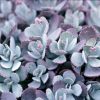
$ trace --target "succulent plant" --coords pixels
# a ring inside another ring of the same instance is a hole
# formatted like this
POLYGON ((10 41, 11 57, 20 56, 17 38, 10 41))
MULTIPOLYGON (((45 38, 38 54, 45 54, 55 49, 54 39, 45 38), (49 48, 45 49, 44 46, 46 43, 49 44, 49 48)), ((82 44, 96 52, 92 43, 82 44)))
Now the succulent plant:
POLYGON ((42 35, 47 33, 48 31, 49 25, 47 20, 45 19, 47 18, 41 17, 40 18, 36 18, 35 21, 35 23, 30 25, 30 27, 27 27, 24 31, 26 37, 32 38, 32 36, 35 40, 35 38, 38 39, 36 38, 41 38, 42 35))
MULTIPOLYGON (((94 25, 100 26, 100 23, 99 25, 98 21, 100 18, 100 14, 99 16, 100 12, 99 13, 100 6, 99 5, 95 6, 91 0, 88 0, 87 2, 89 6, 90 8, 91 6, 90 13, 89 11, 90 15, 91 16, 87 16, 88 18, 88 22, 91 26, 91 24, 94 25)), ((88 15, 89 15, 89 14, 88 14, 88 15)))
POLYGON ((15 41, 13 37, 11 37, 10 40, 10 46, 9 46, 6 44, 0 44, 0 50, 1 48, 0 52, 1 50, 0 55, 1 58, 0 63, 1 67, 5 69, 11 69, 11 71, 15 71, 19 69, 21 65, 21 50, 19 46, 17 44, 17 47, 15 41))
POLYGON ((21 85, 17 83, 21 82, 20 81, 20 79, 18 75, 19 74, 13 73, 10 75, 11 76, 3 80, 5 81, 2 83, 0 83, 0 91, 2 92, 6 92, 10 91, 16 96, 14 97, 18 97, 17 98, 21 96, 22 92, 22 90, 23 90, 21 85))
POLYGON ((16 26, 15 20, 12 19, 4 22, 4 27, 3 25, 1 31, 5 36, 9 36, 9 35, 13 30, 16 26))
POLYGON ((75 100, 73 96, 73 95, 78 96, 80 96, 82 92, 82 89, 80 85, 76 83, 74 83, 76 79, 75 75, 73 75, 75 74, 71 72, 73 71, 68 70, 70 71, 65 71, 63 74, 63 76, 60 75, 54 76, 53 83, 54 87, 58 87, 54 85, 57 85, 61 80, 64 84, 64 86, 60 86, 60 83, 59 86, 60 87, 56 88, 56 91, 54 96, 52 92, 49 88, 47 91, 47 96, 49 99, 50 100, 60 100, 58 99, 63 98, 63 100, 66 100, 67 97, 68 100, 72 100, 70 99, 75 100))
POLYGON ((47 41, 44 41, 47 39, 44 37, 47 37, 43 35, 42 39, 40 40, 33 41, 29 43, 28 48, 28 52, 29 56, 30 56, 35 59, 43 59, 45 56, 47 44, 47 41))
POLYGON ((55 93, 55 94, 49 89, 46 90, 46 92, 48 100, 61 100, 59 99, 66 100, 75 100, 72 94, 76 95, 77 96, 75 93, 77 91, 76 88, 78 89, 78 85, 77 85, 73 87, 73 90, 69 90, 69 92, 67 89, 63 88, 58 89, 55 93))
POLYGON ((61 34, 59 39, 57 43, 57 41, 52 41, 52 43, 50 45, 50 52, 58 56, 56 57, 58 58, 53 59, 54 64, 55 63, 59 63, 57 64, 66 62, 66 59, 65 54, 73 52, 75 47, 77 43, 77 35, 72 35, 74 34, 67 31, 65 32, 64 32, 61 34))
POLYGON ((29 24, 32 23, 36 15, 36 11, 32 9, 30 9, 22 0, 20 3, 16 5, 15 12, 18 18, 29 24), (20 11, 21 11, 21 12, 20 13, 20 11), (28 16, 27 17, 27 15, 28 15, 28 16))
POLYGON ((34 66, 34 63, 33 65, 34 68, 33 73, 33 79, 32 77, 33 81, 27 85, 30 87, 37 88, 39 88, 43 82, 44 85, 48 80, 49 78, 49 74, 50 73, 46 72, 46 67, 42 65, 34 66))
POLYGON ((84 13, 79 11, 72 12, 71 10, 67 10, 65 16, 64 23, 67 24, 71 25, 79 29, 81 28, 80 24, 83 22, 85 17, 84 18, 84 13))
POLYGON ((90 38, 86 43, 86 44, 83 49, 82 52, 83 53, 75 52, 73 53, 71 59, 72 63, 77 67, 82 66, 85 62, 87 66, 88 65, 92 67, 100 67, 100 63, 99 65, 100 61, 99 59, 100 55, 100 52, 99 54, 100 49, 100 45, 98 44, 100 44, 98 40, 97 42, 95 38, 90 38))

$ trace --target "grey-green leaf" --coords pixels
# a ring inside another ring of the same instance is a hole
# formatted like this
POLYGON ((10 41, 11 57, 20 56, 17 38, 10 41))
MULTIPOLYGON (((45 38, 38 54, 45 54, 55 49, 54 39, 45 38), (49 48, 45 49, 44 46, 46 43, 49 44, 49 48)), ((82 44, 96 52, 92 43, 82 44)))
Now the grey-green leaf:
POLYGON ((55 59, 53 61, 54 63, 61 64, 65 62, 66 62, 66 57, 64 55, 60 55, 62 56, 59 56, 55 59))
POLYGON ((82 54, 77 52, 74 52, 71 57, 71 61, 74 66, 78 67, 82 66, 84 62, 82 58, 82 54))

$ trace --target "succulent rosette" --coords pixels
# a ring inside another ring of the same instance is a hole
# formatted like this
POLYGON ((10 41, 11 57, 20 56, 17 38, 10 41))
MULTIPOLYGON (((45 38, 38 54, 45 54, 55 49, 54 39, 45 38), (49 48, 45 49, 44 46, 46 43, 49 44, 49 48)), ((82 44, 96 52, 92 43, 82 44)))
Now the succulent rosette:
POLYGON ((33 74, 33 78, 32 76, 33 81, 27 85, 30 87, 37 88, 39 88, 43 82, 44 85, 48 80, 49 78, 49 73, 46 72, 46 67, 42 65, 40 65, 36 66, 38 67, 34 66, 33 74))
POLYGON ((57 54, 57 58, 53 59, 54 64, 55 63, 59 63, 57 64, 66 62, 66 56, 65 55, 69 53, 73 52, 77 44, 77 39, 78 35, 76 34, 71 33, 70 31, 66 31, 66 32, 61 33, 60 37, 57 43, 57 41, 52 41, 52 43, 50 45, 50 49, 51 53, 55 54, 56 56, 57 54))
POLYGON ((82 89, 80 85, 76 83, 74 83, 76 79, 76 78, 73 72, 69 70, 67 72, 66 70, 63 74, 63 76, 59 75, 55 76, 53 80, 53 83, 54 87, 53 88, 53 92, 51 89, 47 89, 46 92, 47 96, 49 100, 57 100, 61 99, 66 100, 66 99, 71 100, 69 99, 75 100, 75 97, 74 99, 73 95, 76 96, 80 96, 82 92, 82 89))
POLYGON ((0 47, 1 51, 0 55, 1 59, 0 64, 2 68, 7 69, 11 69, 11 71, 15 71, 19 69, 21 65, 21 58, 22 60, 21 55, 21 50, 19 46, 17 45, 16 47, 15 41, 13 37, 11 37, 10 40, 10 46, 9 46, 6 44, 2 44, 0 45, 1 49, 0 47))

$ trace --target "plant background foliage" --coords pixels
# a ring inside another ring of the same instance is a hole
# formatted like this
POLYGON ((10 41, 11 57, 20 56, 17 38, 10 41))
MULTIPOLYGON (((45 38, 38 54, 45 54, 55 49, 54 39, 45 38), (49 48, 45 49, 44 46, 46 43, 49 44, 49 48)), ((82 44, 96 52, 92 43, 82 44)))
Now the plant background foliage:
POLYGON ((0 0, 0 100, 100 100, 100 0, 0 0))

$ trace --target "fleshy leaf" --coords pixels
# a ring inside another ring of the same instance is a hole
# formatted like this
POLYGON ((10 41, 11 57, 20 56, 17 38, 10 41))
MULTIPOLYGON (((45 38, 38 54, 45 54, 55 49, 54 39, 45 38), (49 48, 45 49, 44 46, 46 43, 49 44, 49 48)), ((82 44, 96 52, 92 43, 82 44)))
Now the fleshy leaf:
POLYGON ((46 83, 49 77, 49 74, 47 73, 45 74, 43 74, 41 78, 44 84, 45 83, 46 83))
POLYGON ((36 90, 36 97, 39 97, 44 100, 47 100, 46 94, 44 92, 40 90, 36 90))
POLYGON ((65 91, 65 89, 63 88, 59 89, 58 89, 55 94, 55 100, 59 100, 60 98, 64 100, 68 99, 67 98, 65 91))
POLYGON ((3 94, 2 92, 1 99, 2 100, 17 100, 13 94, 9 92, 4 92, 3 94))
POLYGON ((61 64, 65 62, 66 62, 66 57, 64 55, 60 55, 62 56, 59 56, 55 59, 53 61, 54 63, 61 64))
POLYGON ((89 59, 88 63, 93 67, 100 67, 100 60, 98 59, 89 59))
POLYGON ((100 98, 100 90, 96 90, 98 91, 94 91, 96 92, 92 94, 92 98, 95 100, 99 100, 100 98))
POLYGON ((86 26, 88 27, 84 27, 81 31, 79 35, 81 41, 82 40, 87 40, 91 38, 96 38, 97 36, 97 34, 94 28, 90 26, 86 26))
POLYGON ((41 83, 39 82, 34 81, 28 84, 28 86, 32 88, 39 88, 41 83))
POLYGON ((82 58, 82 54, 77 52, 74 52, 71 57, 71 61, 74 66, 78 67, 82 66, 84 62, 82 58))
POLYGON ((1 5, 0 9, 1 7, 1 12, 5 15, 9 14, 9 12, 10 14, 12 9, 12 5, 11 1, 3 1, 2 0, 1 5))
POLYGON ((49 35, 48 38, 53 41, 56 41, 54 40, 58 39, 58 37, 59 37, 61 32, 61 28, 58 28, 58 29, 49 35))
POLYGON ((28 74, 25 68, 25 66, 21 66, 19 70, 17 70, 17 72, 19 76, 21 81, 24 81, 27 77, 28 74))
POLYGON ((3 92, 9 92, 9 87, 8 86, 4 84, 0 84, 0 91, 3 92))
POLYGON ((32 10, 29 8, 28 7, 23 1, 21 4, 16 6, 15 11, 15 12, 18 17, 19 18, 23 20, 28 23, 28 24, 32 22, 36 15, 36 11, 34 10, 32 10), (27 15, 28 15, 28 16, 27 17, 27 15))
POLYGON ((48 100, 55 100, 55 98, 51 90, 51 89, 48 88, 46 91, 46 93, 48 100))
POLYGON ((50 44, 50 51, 53 53, 55 53, 58 49, 57 43, 58 42, 54 41, 50 44))
POLYGON ((66 96, 67 100, 75 100, 73 96, 74 95, 68 95, 66 96))
POLYGON ((63 81, 63 77, 60 75, 56 75, 58 76, 54 76, 52 84, 54 85, 55 83, 59 81, 63 81))
POLYGON ((25 67, 27 72, 31 74, 34 72, 32 71, 36 69, 36 67, 35 63, 31 62, 30 62, 26 64, 25 67))
POLYGON ((85 63, 87 63, 87 57, 83 49, 82 53, 82 57, 85 63))
POLYGON ((3 68, 11 68, 13 64, 13 62, 6 62, 3 61, 1 62, 0 63, 3 68))
POLYGON ((14 38, 12 36, 10 39, 10 48, 13 52, 14 51, 16 47, 14 38))
POLYGON ((77 38, 74 38, 71 42, 68 47, 68 51, 70 51, 74 49, 76 45, 77 41, 77 38))
POLYGON ((20 79, 17 73, 12 73, 10 77, 11 77, 11 78, 14 83, 18 83, 20 80, 20 79))
POLYGON ((66 70, 63 74, 64 82, 67 84, 73 84, 75 82, 76 78, 73 72, 69 70, 67 72, 66 70))
POLYGON ((15 61, 13 65, 12 70, 13 71, 17 70, 21 65, 21 62, 19 61, 15 61))
POLYGON ((22 93, 23 89, 22 89, 21 85, 17 84, 13 84, 12 86, 12 90, 13 94, 17 97, 20 97, 22 93))
POLYGON ((47 21, 44 17, 41 17, 39 20, 37 17, 36 21, 38 21, 34 24, 31 24, 30 27, 26 28, 24 32, 27 37, 34 37, 35 38, 43 36, 42 35, 47 33, 49 26, 48 22, 47 21))
POLYGON ((95 46, 96 42, 96 38, 90 38, 86 43, 87 46, 95 46))
POLYGON ((73 92, 73 93, 75 96, 79 96, 82 92, 82 89, 80 85, 78 84, 76 84, 72 86, 73 92))
POLYGON ((47 67, 48 70, 51 70, 56 69, 58 64, 53 63, 52 60, 48 59, 46 59, 47 67))
POLYGON ((36 96, 35 91, 33 88, 28 88, 24 90, 22 95, 21 100, 35 100, 36 96))
POLYGON ((85 67, 84 76, 89 77, 96 77, 100 76, 100 68, 96 67, 87 66, 85 67))

